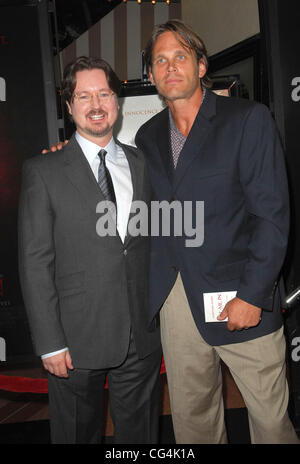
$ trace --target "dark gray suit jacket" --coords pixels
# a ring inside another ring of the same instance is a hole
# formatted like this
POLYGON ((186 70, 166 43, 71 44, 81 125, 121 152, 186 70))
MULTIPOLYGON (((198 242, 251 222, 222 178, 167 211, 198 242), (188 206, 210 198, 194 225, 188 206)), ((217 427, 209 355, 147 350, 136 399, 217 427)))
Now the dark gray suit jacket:
MULTIPOLYGON (((24 163, 19 211, 19 254, 20 276, 24 299, 36 352, 40 355, 69 347, 74 367, 95 369, 118 366, 125 359, 129 344, 130 328, 132 328, 139 358, 144 358, 160 346, 159 333, 155 328, 150 332, 147 328, 147 313, 149 250, 149 238, 127 236, 124 245, 118 235, 114 237, 100 237, 95 230, 99 216, 96 212, 96 205, 104 198, 87 161, 74 136, 61 152, 40 155, 28 160, 24 163)), ((151 190, 145 169, 144 157, 139 150, 121 144, 129 163, 133 185, 133 200, 141 200, 150 203, 151 190)))
POLYGON ((204 244, 197 248, 189 248, 185 246, 186 237, 152 237, 151 256, 149 321, 153 319, 163 304, 175 281, 179 269, 181 274, 193 316, 200 333, 209 344, 216 345, 240 342, 265 335, 279 328, 282 324, 278 279, 286 252, 289 226, 289 201, 284 159, 278 135, 269 110, 263 105, 243 99, 220 97, 208 91, 184 146, 175 171, 171 165, 172 160, 170 145, 168 108, 152 118, 139 129, 136 138, 136 145, 142 149, 146 157, 156 201, 204 201, 204 244), (203 292, 236 291, 240 298, 263 309, 262 320, 257 327, 246 330, 230 332, 225 323, 206 323, 204 317, 203 292))

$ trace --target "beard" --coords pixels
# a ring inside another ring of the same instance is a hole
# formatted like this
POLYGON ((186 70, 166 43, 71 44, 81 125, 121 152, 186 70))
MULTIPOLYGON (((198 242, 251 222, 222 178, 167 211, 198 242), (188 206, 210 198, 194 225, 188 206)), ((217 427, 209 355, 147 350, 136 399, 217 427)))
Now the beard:
POLYGON ((88 127, 82 128, 83 132, 94 137, 102 137, 106 136, 110 132, 112 128, 108 125, 104 128, 93 129, 88 127))
MULTIPOLYGON (((96 124, 95 127, 87 125, 85 127, 81 127, 81 130, 87 134, 88 135, 95 137, 103 137, 110 133, 112 129, 112 128, 107 121, 105 126, 104 126, 100 124, 98 128, 96 124)), ((95 115, 100 113, 105 115, 106 117, 108 113, 101 111, 91 111, 87 114, 87 118, 88 118, 95 115)))

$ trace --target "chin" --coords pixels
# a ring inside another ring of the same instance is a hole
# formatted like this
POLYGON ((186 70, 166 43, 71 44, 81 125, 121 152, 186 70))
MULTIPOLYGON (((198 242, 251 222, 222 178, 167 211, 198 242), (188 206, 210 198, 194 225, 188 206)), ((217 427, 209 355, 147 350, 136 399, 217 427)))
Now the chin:
POLYGON ((181 99, 187 98, 184 96, 186 95, 170 94, 165 94, 164 96, 166 100, 170 101, 171 102, 181 99))
POLYGON ((103 137, 110 133, 111 129, 110 127, 105 127, 107 128, 91 129, 87 129, 86 132, 87 133, 92 136, 95 137, 103 137))

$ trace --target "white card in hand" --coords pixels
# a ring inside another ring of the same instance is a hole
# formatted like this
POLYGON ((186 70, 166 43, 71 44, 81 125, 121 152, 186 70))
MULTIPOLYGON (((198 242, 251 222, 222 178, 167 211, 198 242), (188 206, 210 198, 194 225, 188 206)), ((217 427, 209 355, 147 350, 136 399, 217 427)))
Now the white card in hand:
POLYGON ((204 302, 205 318, 205 322, 224 322, 228 320, 228 318, 224 319, 223 321, 219 321, 217 318, 224 308, 227 302, 234 298, 236 295, 237 291, 229 291, 227 292, 222 292, 204 293, 203 296, 204 302))

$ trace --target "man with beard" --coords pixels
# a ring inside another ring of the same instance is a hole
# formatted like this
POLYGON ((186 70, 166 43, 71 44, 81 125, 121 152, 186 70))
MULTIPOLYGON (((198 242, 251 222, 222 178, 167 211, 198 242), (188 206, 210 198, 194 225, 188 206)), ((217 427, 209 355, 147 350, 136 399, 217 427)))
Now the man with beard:
POLYGON ((156 443, 158 435, 159 397, 159 380, 161 352, 159 331, 154 324, 148 332, 146 311, 149 255, 149 238, 127 235, 127 227, 131 205, 136 200, 150 203, 151 191, 142 154, 139 150, 116 142, 112 135, 119 108, 117 97, 121 84, 111 68, 104 60, 80 57, 65 69, 62 93, 77 129, 67 146, 59 153, 40 155, 29 160, 24 164, 19 219, 19 248, 21 284, 36 352, 42 356, 44 368, 48 371, 49 403, 52 443, 101 443, 104 386, 107 375, 109 389, 110 409, 114 425, 115 443, 156 443), (114 225, 114 233, 105 234, 97 227, 99 205, 107 200, 109 223, 114 225))

